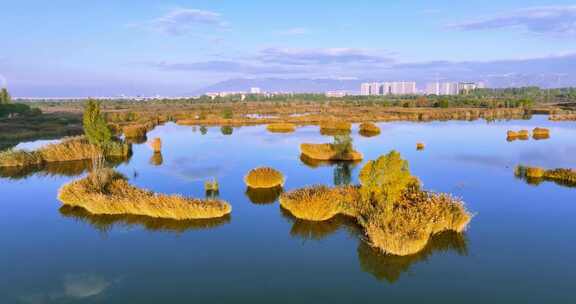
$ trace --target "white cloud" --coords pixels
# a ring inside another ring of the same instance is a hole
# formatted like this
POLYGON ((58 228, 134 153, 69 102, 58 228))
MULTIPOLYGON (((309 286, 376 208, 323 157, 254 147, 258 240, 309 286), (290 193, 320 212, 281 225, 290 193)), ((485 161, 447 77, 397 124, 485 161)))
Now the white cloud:
POLYGON ((493 29, 510 28, 522 29, 528 32, 539 34, 546 34, 560 36, 576 36, 576 4, 569 6, 550 6, 526 8, 495 16, 487 17, 477 20, 470 21, 449 25, 448 27, 453 29, 469 31, 493 29))
POLYGON ((164 15, 149 22, 150 27, 155 30, 166 34, 175 35, 183 35, 191 32, 202 26, 212 26, 220 28, 224 28, 228 25, 222 18, 220 14, 215 12, 195 9, 188 9, 180 8, 171 11, 164 15))

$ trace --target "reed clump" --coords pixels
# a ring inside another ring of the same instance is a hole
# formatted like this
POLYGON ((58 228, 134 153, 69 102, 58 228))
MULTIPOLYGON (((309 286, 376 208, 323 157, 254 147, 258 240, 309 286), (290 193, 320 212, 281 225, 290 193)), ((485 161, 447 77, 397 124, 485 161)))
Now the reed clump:
POLYGON ((550 138, 550 130, 546 128, 540 128, 536 127, 538 128, 533 129, 532 135, 533 133, 533 139, 537 140, 541 140, 550 138))
POLYGON ((162 142, 160 138, 154 138, 150 143, 150 147, 152 148, 155 153, 160 153, 162 149, 162 142))
POLYGON ((301 153, 306 157, 315 160, 334 161, 338 160, 349 161, 358 161, 363 159, 363 155, 360 153, 354 150, 343 153, 339 153, 332 144, 315 144, 305 143, 300 146, 301 153))
POLYGON ((65 185, 59 190, 58 197, 63 204, 75 207, 81 207, 93 214, 105 214, 109 215, 120 214, 128 214, 180 220, 216 218, 224 216, 231 212, 231 207, 228 203, 218 200, 203 200, 175 195, 158 194, 150 191, 137 188, 129 184, 125 177, 111 169, 97 169, 84 178, 77 180, 65 185))
POLYGON ((563 168, 560 168, 548 170, 538 167, 534 167, 524 166, 520 165, 515 168, 515 176, 522 178, 526 178, 528 182, 537 184, 541 181, 544 180, 556 182, 558 184, 567 186, 571 187, 576 186, 576 170, 563 168))
POLYGON ((146 137, 147 132, 149 127, 143 124, 137 124, 135 125, 130 125, 126 126, 123 128, 123 132, 126 138, 141 138, 146 137))
POLYGON ((351 131, 351 123, 346 121, 343 121, 332 120, 328 121, 325 121, 320 124, 320 131, 322 135, 327 135, 331 136, 340 135, 345 135, 350 133, 351 131))
POLYGON ((249 172, 244 178, 246 185, 252 188, 256 189, 263 188, 283 187, 285 179, 281 172, 272 168, 268 167, 260 167, 250 170, 249 172))
POLYGON ((284 193, 280 197, 280 203, 283 208, 289 211, 297 218, 310 221, 325 221, 339 214, 349 215, 354 213, 354 208, 349 207, 359 199, 359 194, 356 188, 352 186, 346 186, 331 188, 324 186, 312 186, 284 193))
POLYGON ((61 142, 47 145, 34 151, 9 150, 0 153, 0 167, 41 165, 45 163, 56 162, 63 162, 94 159, 103 156, 106 158, 125 158, 129 157, 131 153, 131 149, 130 145, 120 142, 114 141, 110 142, 107 146, 102 148, 92 144, 83 136, 64 138, 61 142))
POLYGON ((296 127, 296 125, 292 123, 273 123, 267 125, 267 129, 269 132, 276 133, 291 133, 295 131, 296 127))
POLYGON ((205 191, 208 192, 218 192, 219 190, 219 184, 217 180, 216 179, 213 179, 205 181, 204 186, 205 191))
POLYGON ((418 150, 424 150, 425 148, 425 144, 420 142, 416 144, 417 151, 418 150))
POLYGON ((359 131, 360 135, 367 137, 378 136, 381 132, 380 128, 375 124, 371 122, 366 122, 368 123, 361 123, 359 127, 359 131))
POLYGON ((518 138, 521 140, 528 140, 530 136, 530 132, 527 130, 522 130, 518 131, 518 138))
POLYGON ((446 231, 463 232, 467 226, 471 218, 462 201, 447 194, 439 194, 421 190, 419 180, 410 174, 407 161, 402 160, 398 152, 393 152, 367 163, 360 173, 360 186, 348 186, 331 188, 324 186, 315 186, 292 191, 281 195, 280 200, 281 206, 298 218, 313 221, 323 221, 340 214, 354 217, 363 228, 370 246, 388 254, 403 256, 416 253, 423 249, 433 235, 446 231))

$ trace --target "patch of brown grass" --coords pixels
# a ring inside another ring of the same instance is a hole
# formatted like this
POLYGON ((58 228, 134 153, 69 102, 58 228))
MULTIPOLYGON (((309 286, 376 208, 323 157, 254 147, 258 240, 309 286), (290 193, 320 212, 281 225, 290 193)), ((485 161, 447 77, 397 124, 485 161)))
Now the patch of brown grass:
POLYGON ((295 124, 289 123, 272 123, 274 124, 268 124, 266 129, 270 132, 277 133, 289 133, 294 132, 296 128, 295 124))
POLYGON ((355 213, 355 208, 349 207, 356 202, 359 197, 356 187, 350 186, 331 188, 324 186, 312 186, 284 193, 280 197, 280 203, 283 208, 289 211, 297 218, 310 221, 325 221, 339 214, 351 215, 355 213))
POLYGON ((340 153, 335 149, 333 144, 315 144, 305 143, 300 145, 301 154, 310 159, 328 161, 332 160, 333 161, 339 160, 348 161, 358 161, 363 159, 363 155, 358 152, 353 150, 345 153, 340 153))
POLYGON ((231 207, 228 203, 218 200, 203 200, 174 195, 157 194, 147 190, 143 190, 130 185, 124 177, 110 169, 101 169, 90 173, 87 177, 77 180, 65 185, 59 190, 58 197, 63 204, 71 206, 81 207, 93 214, 105 214, 109 215, 122 214, 129 214, 180 220, 216 218, 221 217, 231 212, 231 207))
POLYGON ((246 185, 250 187, 255 189, 262 188, 267 188, 282 187, 284 184, 284 177, 282 173, 272 168, 266 167, 261 167, 250 170, 249 172, 244 178, 246 185))
POLYGON ((126 126, 123 128, 123 132, 126 138, 140 138, 145 137, 149 127, 143 124, 139 124, 135 125, 130 125, 126 126))
POLYGON ((548 170, 539 167, 517 166, 515 169, 515 174, 517 177, 524 178, 531 184, 539 184, 542 180, 546 180, 555 182, 558 184, 571 187, 576 186, 576 170, 560 168, 548 170))

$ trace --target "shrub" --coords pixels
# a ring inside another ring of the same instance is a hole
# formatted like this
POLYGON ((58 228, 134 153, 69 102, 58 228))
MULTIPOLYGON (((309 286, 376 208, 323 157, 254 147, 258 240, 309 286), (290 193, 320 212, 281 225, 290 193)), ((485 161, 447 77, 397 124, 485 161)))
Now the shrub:
POLYGON ((272 168, 266 167, 261 167, 253 169, 245 176, 244 180, 247 186, 257 189, 258 188, 269 188, 280 187, 284 185, 284 178, 282 173, 272 168))
POLYGON ((290 123, 272 123, 274 124, 270 124, 266 127, 269 132, 278 133, 289 133, 294 132, 296 127, 294 124, 290 123))
POLYGON ((225 202, 217 200, 202 200, 174 195, 157 194, 150 191, 139 189, 129 184, 124 177, 110 169, 101 169, 94 171, 84 178, 65 185, 59 190, 58 199, 66 205, 81 207, 93 214, 130 214, 161 218, 169 218, 179 220, 214 218, 221 217, 231 212, 231 206, 225 202))

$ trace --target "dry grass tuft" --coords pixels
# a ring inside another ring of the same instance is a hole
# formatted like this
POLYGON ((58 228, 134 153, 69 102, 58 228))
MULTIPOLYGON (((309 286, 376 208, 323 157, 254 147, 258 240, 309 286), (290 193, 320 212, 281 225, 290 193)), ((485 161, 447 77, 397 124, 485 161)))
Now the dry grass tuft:
POLYGON ((9 150, 5 151, 0 151, 0 167, 24 167, 40 165, 44 162, 40 153, 33 151, 32 152, 21 150, 9 150))
POLYGON ((363 155, 360 153, 354 150, 343 153, 339 153, 335 148, 333 144, 313 144, 305 143, 300 145, 301 154, 310 159, 328 161, 332 160, 334 161, 338 160, 349 161, 358 161, 363 159, 363 155))
POLYGON ((350 122, 342 121, 331 120, 329 121, 325 121, 320 124, 320 133, 323 135, 333 136, 338 135, 345 135, 350 133, 351 131, 351 124, 350 122))
POLYGON ((100 169, 90 173, 87 177, 72 182, 63 186, 59 191, 58 197, 65 205, 81 207, 93 214, 127 214, 140 215, 159 218, 166 218, 180 220, 215 218, 221 217, 231 212, 231 207, 228 203, 218 200, 203 200, 183 197, 178 195, 164 195, 137 188, 129 184, 125 178, 111 169, 100 169))
POLYGON ((267 129, 269 132, 278 133, 289 133, 294 132, 296 128, 295 124, 289 123, 275 123, 267 125, 267 129))
POLYGON ((425 144, 423 143, 417 143, 416 146, 417 150, 424 150, 425 148, 425 144))
POLYGON ((536 140, 541 140, 550 138, 550 130, 545 128, 535 128, 532 133, 533 133, 533 138, 536 140))
POLYGON ((530 132, 527 130, 520 130, 518 133, 518 138, 521 140, 528 140, 530 136, 530 132))
POLYGON ((285 179, 282 173, 272 168, 266 167, 259 167, 251 170, 244 178, 246 185, 250 187, 255 189, 262 188, 266 188, 283 187, 285 179))

